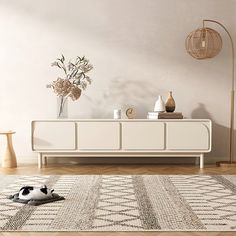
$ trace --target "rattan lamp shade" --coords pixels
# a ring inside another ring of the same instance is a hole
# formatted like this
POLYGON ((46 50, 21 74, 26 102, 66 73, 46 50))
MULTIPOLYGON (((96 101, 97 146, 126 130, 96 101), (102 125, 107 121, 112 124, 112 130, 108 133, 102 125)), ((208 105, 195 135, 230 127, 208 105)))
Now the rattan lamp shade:
POLYGON ((200 28, 190 33, 186 39, 185 44, 187 52, 193 57, 197 59, 202 59, 211 58, 215 56, 221 51, 222 45, 222 39, 219 33, 216 31, 210 28, 204 27, 205 28, 200 28))

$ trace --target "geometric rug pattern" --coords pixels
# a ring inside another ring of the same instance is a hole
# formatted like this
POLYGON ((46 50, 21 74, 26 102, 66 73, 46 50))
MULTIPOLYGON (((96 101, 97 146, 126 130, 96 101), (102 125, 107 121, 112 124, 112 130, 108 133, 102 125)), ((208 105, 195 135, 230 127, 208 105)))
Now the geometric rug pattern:
POLYGON ((139 208, 136 199, 131 176, 105 176, 102 178, 101 185, 99 192, 100 192, 93 225, 94 230, 95 229, 105 228, 111 231, 115 224, 117 228, 122 229, 124 226, 127 230, 131 230, 134 228, 138 228, 142 229, 141 221, 139 215, 139 208))
POLYGON ((5 187, 0 187, 0 230, 3 231, 236 231, 236 175, 160 175, 77 175, 47 176, 43 175, 41 176, 3 176, 0 179, 0 185, 5 187), (55 193, 65 197, 64 201, 53 202, 38 206, 25 205, 20 203, 14 203, 6 197, 19 191, 22 186, 29 185, 39 187, 45 184, 51 188, 55 188, 55 193))
POLYGON ((209 176, 178 176, 180 177, 171 178, 175 186, 201 221, 209 230, 229 230, 235 229, 236 223, 236 207, 235 186, 231 184, 225 179, 219 176, 216 176, 213 178, 209 176))

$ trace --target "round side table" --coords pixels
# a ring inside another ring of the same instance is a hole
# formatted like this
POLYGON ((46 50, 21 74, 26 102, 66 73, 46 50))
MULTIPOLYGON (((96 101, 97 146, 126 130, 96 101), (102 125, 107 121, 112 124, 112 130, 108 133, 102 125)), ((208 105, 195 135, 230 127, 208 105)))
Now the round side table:
POLYGON ((16 133, 12 131, 0 131, 0 135, 6 135, 7 142, 6 145, 6 150, 4 155, 2 159, 2 167, 5 168, 13 168, 17 167, 16 155, 15 154, 12 143, 12 134, 16 133))

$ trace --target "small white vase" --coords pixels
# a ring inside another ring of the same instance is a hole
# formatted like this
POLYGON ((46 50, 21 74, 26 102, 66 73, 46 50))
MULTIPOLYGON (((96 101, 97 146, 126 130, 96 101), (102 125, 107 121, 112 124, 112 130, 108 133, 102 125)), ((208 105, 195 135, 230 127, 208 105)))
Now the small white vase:
POLYGON ((161 112, 159 113, 164 112, 165 112, 165 104, 162 98, 163 97, 159 95, 157 100, 155 104, 154 111, 157 112, 161 112))

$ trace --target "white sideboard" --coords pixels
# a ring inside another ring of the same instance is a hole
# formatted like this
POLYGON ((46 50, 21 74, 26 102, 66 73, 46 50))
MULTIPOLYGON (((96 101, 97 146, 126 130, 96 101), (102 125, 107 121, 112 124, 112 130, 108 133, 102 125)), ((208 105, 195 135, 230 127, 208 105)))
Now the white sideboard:
POLYGON ((170 157, 199 157, 200 161, 200 168, 203 168, 204 162, 204 153, 211 152, 211 142, 212 126, 211 121, 207 119, 159 120, 135 119, 122 119, 118 120, 108 119, 85 119, 81 120, 59 119, 57 120, 33 120, 31 126, 32 150, 38 153, 38 167, 42 167, 43 159, 46 165, 47 157, 53 156, 55 157, 66 156, 95 157, 170 157))

